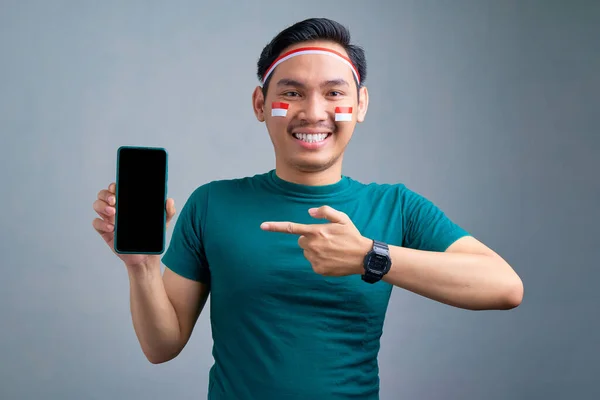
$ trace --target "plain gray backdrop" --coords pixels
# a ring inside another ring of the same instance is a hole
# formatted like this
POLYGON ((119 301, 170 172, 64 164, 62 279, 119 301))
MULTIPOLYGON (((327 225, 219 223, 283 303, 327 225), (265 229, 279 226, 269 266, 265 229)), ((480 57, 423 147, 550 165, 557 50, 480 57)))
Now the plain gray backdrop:
POLYGON ((5 1, 0 2, 0 154, 2 274, 0 280, 0 399, 205 399, 212 346, 208 311, 201 316, 190 342, 179 358, 162 365, 151 365, 143 356, 131 325, 127 271, 92 228, 95 195, 115 179, 116 149, 122 145, 165 146, 170 154, 169 194, 180 208, 194 189, 207 181, 262 173, 274 166, 273 150, 264 126, 254 120, 250 96, 257 83, 254 66, 264 45, 280 30, 299 20, 315 16, 329 17, 344 23, 367 52, 370 106, 366 121, 359 126, 347 151, 344 173, 364 182, 402 182, 439 205, 449 216, 507 259, 524 280, 525 294, 522 306, 508 312, 470 312, 446 306, 398 289, 393 291, 380 351, 381 399, 600 399, 599 245, 600 153, 600 2, 590 1, 237 1, 5 1))

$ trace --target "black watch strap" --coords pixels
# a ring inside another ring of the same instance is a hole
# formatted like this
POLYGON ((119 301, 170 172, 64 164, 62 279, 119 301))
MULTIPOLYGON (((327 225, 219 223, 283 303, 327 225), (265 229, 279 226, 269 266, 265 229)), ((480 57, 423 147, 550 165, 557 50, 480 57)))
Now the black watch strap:
POLYGON ((368 271, 365 271, 365 274, 362 275, 362 280, 368 283, 375 283, 379 281, 380 279, 379 275, 373 273, 368 271))

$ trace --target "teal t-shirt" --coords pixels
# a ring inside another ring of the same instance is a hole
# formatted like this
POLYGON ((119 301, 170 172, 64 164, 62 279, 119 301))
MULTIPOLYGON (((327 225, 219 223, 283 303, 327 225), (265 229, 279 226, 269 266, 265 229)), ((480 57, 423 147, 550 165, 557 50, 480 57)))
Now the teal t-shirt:
POLYGON ((210 182, 196 189, 185 204, 176 222, 169 247, 163 258, 164 265, 186 278, 211 283, 210 318, 212 327, 214 364, 210 372, 209 399, 311 400, 358 399, 379 399, 379 372, 377 360, 385 315, 393 286, 383 281, 373 284, 363 282, 360 275, 341 277, 324 277, 314 272, 298 244, 298 236, 260 230, 263 221, 289 221, 301 223, 328 223, 308 215, 308 208, 328 205, 347 214, 363 236, 393 245, 432 251, 443 251, 457 239, 468 234, 430 201, 401 184, 364 184, 345 176, 335 184, 323 186, 305 186, 283 181, 273 170, 256 176, 210 182))

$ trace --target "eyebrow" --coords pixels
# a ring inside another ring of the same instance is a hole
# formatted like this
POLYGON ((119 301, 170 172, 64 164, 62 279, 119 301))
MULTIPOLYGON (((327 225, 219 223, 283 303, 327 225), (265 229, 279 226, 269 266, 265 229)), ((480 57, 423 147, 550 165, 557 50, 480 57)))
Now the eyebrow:
MULTIPOLYGON (((286 86, 291 86, 301 88, 305 88, 306 86, 305 84, 299 81, 292 79, 283 78, 277 82, 277 87, 286 86)), ((335 86, 349 86, 349 84, 346 80, 339 78, 341 79, 334 79, 325 81, 321 83, 320 87, 335 86)))

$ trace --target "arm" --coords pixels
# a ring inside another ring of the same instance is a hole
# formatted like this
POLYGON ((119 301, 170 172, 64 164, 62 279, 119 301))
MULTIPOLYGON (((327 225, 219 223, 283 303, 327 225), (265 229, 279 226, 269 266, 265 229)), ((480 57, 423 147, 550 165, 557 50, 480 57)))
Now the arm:
POLYGON ((437 301, 457 307, 474 310, 495 309, 510 309, 519 305, 523 295, 523 286, 521 280, 505 260, 454 222, 435 204, 423 196, 405 188, 402 198, 403 226, 403 242, 401 246, 390 246, 392 268, 384 279, 389 283, 437 301))
POLYGON ((482 243, 469 235, 456 240, 445 252, 425 251, 390 245, 390 255, 392 259, 392 267, 384 279, 389 283, 412 292, 449 305, 470 310, 509 309, 516 307, 520 304, 523 296, 523 285, 520 278, 506 261, 482 243))
POLYGON ((168 361, 176 357, 186 345, 191 335, 194 326, 205 304, 209 294, 209 285, 188 279, 176 274, 166 267, 162 278, 160 271, 160 259, 156 257, 148 257, 149 263, 145 265, 127 266, 130 282, 130 304, 133 323, 135 331, 143 351, 148 360, 155 364, 168 361))
MULTIPOLYGON (((169 266, 161 278, 161 261, 159 256, 131 255, 120 255, 119 258, 125 263, 129 278, 130 288, 130 305, 134 329, 146 357, 153 363, 165 362, 177 356, 188 342, 197 319, 205 304, 209 294, 210 273, 203 249, 200 232, 201 220, 204 216, 204 210, 206 186, 195 191, 182 210, 182 215, 176 226, 171 244, 165 256, 169 266)), ((111 248, 114 247, 114 225, 116 184, 112 183, 108 189, 101 190, 93 206, 100 217, 93 220, 93 226, 111 248)), ((165 207, 167 214, 166 224, 168 225, 175 212, 173 199, 168 199, 165 207)))
MULTIPOLYGON (((521 280, 509 265, 498 255, 449 219, 443 212, 424 197, 409 192, 403 203, 402 243, 398 245, 389 245, 392 262, 391 269, 383 278, 388 283, 443 303, 461 308, 475 310, 514 308, 520 304, 523 294, 523 286, 521 280)), ((316 273, 327 276, 363 275, 364 271, 364 257, 372 248, 373 240, 362 235, 345 213, 324 206, 308 211, 314 218, 327 218, 330 224, 302 224, 285 221, 268 221, 261 224, 261 229, 276 232, 299 235, 298 244, 316 273)))

